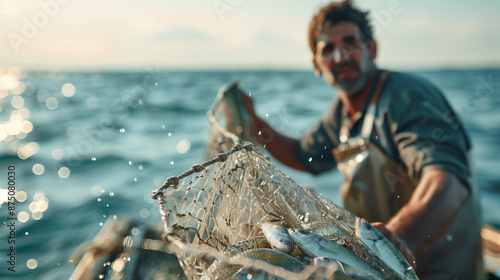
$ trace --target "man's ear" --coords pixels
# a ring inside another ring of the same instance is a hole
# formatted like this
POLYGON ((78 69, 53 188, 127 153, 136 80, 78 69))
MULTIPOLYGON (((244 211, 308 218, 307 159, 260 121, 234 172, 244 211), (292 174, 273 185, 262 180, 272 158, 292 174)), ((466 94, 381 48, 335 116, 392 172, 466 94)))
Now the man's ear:
POLYGON ((370 57, 372 61, 376 58, 377 52, 377 46, 375 41, 374 40, 370 40, 369 42, 370 52, 370 57))
POLYGON ((314 69, 314 72, 315 76, 320 77, 321 77, 322 74, 321 71, 318 66, 315 60, 315 56, 313 54, 312 57, 312 61, 314 69))

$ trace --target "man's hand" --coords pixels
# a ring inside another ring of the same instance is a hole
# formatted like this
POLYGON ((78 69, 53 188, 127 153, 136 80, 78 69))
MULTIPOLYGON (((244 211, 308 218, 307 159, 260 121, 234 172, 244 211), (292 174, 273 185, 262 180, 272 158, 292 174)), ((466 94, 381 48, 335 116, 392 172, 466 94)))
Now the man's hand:
POLYGON ((416 260, 414 255, 409 248, 406 243, 393 232, 387 228, 385 224, 380 222, 375 222, 370 224, 379 231, 397 248, 401 251, 403 255, 411 266, 415 269, 416 269, 417 263, 416 265, 416 260))
POLYGON ((258 143, 262 144, 269 153, 282 163, 290 167, 303 171, 308 171, 305 167, 299 160, 296 153, 296 148, 299 143, 299 140, 293 137, 284 135, 276 131, 263 120, 258 117, 255 112, 252 99, 241 91, 240 94, 250 119, 249 124, 251 133, 251 137, 255 139, 258 143))

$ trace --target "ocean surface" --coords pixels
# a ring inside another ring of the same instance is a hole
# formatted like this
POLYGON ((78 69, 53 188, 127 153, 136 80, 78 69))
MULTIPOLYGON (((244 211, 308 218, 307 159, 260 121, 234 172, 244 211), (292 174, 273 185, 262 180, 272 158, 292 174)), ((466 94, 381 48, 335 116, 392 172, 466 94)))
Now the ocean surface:
MULTIPOLYGON (((73 269, 68 260, 80 244, 93 238, 109 217, 125 217, 147 225, 161 223, 156 202, 150 198, 151 191, 160 186, 167 177, 181 173, 203 160, 209 128, 207 113, 220 87, 238 79, 241 87, 252 95, 257 113, 268 120, 277 129, 290 135, 299 135, 316 122, 337 94, 320 78, 316 78, 311 71, 225 71, 167 72, 150 69, 140 72, 91 72, 29 71, 25 69, 1 69, 0 76, 0 180, 1 195, 0 218, 3 224, 0 230, 0 279, 68 279, 73 269), (14 166, 18 200, 11 214, 6 203, 9 166, 14 166), (15 272, 8 271, 7 255, 10 251, 9 237, 15 240, 16 252, 15 272), (15 220, 15 237, 11 236, 8 224, 15 220)), ((474 145, 473 155, 477 173, 483 215, 486 222, 500 229, 500 163, 499 148, 500 140, 500 69, 477 70, 409 71, 428 79, 441 88, 465 124, 474 145)), ((281 170, 301 185, 315 186, 319 193, 340 204, 339 187, 343 179, 341 174, 335 171, 316 177, 287 168, 274 161, 281 170)))

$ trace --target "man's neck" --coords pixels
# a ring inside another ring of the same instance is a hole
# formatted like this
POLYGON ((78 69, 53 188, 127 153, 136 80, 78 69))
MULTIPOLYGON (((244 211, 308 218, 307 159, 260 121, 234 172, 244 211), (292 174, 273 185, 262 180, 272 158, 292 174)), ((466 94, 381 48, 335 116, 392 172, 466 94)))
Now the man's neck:
POLYGON ((369 75, 368 79, 363 88, 358 93, 351 97, 347 93, 343 92, 339 93, 339 97, 344 106, 347 108, 351 119, 355 118, 356 113, 361 111, 366 103, 372 88, 374 84, 377 71, 374 68, 369 75))

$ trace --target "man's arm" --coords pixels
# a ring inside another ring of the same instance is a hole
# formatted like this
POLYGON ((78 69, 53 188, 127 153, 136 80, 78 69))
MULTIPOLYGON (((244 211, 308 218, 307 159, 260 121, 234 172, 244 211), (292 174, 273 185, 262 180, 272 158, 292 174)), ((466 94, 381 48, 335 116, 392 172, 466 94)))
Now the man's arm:
POLYGON ((437 169, 431 169, 424 172, 420 181, 409 202, 401 208, 399 212, 390 219, 386 224, 378 223, 372 224, 380 231, 393 243, 401 250, 407 259, 409 259, 409 253, 418 253, 425 250, 434 242, 441 237, 451 228, 463 205, 469 196, 469 190, 456 176, 449 172, 437 169), (411 252, 404 252, 406 247, 411 252))
POLYGON ((256 115, 253 106, 253 101, 249 97, 242 93, 241 94, 245 107, 251 120, 250 123, 252 137, 253 136, 260 144, 264 145, 265 149, 271 153, 277 160, 290 167, 303 171, 308 171, 299 160, 296 153, 297 147, 299 144, 299 140, 284 135, 276 131, 264 121, 256 115))

